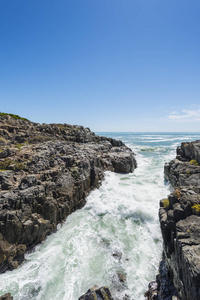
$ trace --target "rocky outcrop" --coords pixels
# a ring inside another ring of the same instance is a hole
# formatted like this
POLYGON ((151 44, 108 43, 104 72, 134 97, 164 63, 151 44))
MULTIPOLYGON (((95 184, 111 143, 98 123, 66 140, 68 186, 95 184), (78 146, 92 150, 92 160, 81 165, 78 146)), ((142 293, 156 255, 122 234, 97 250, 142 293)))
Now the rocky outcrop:
POLYGON ((135 157, 131 150, 120 141, 109 138, 97 136, 88 129, 81 126, 73 126, 66 124, 38 124, 22 119, 14 119, 11 115, 0 116, 0 272, 15 268, 23 261, 25 252, 44 240, 47 235, 56 230, 57 224, 63 222, 68 215, 85 204, 85 199, 89 192, 100 185, 104 176, 104 171, 108 170, 116 172, 132 172, 136 166, 135 157))
POLYGON ((163 259, 160 264, 159 269, 159 273, 156 277, 156 280, 149 283, 147 292, 145 294, 145 299, 150 300, 179 300, 181 299, 177 297, 177 292, 175 288, 171 276, 170 278, 169 269, 165 259, 163 259))
POLYGON ((81 296, 78 300, 113 300, 113 299, 109 290, 107 287, 103 287, 99 288, 98 286, 94 286, 94 287, 88 290, 85 294, 81 296))
POLYGON ((0 300, 13 300, 13 298, 10 293, 8 293, 2 296, 0 296, 0 300))
MULTIPOLYGON (((173 193, 169 195, 168 199, 161 200, 159 213, 161 228, 164 244, 164 258, 166 267, 168 271, 168 278, 172 279, 174 285, 177 291, 177 296, 183 300, 196 300, 200 299, 200 141, 194 141, 196 142, 182 143, 180 148, 178 146, 176 159, 166 164, 164 169, 165 179, 169 181, 174 189, 173 193)), ((164 297, 158 299, 169 299, 164 297)))

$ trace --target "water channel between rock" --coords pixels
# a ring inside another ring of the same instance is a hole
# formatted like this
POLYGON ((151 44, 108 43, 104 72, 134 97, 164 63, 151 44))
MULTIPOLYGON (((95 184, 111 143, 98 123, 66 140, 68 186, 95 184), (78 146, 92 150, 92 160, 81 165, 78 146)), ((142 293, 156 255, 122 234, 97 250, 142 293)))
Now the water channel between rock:
POLYGON ((76 300, 92 286, 96 284, 100 286, 108 285, 115 300, 122 299, 126 294, 133 300, 144 299, 144 293, 147 289, 148 282, 155 278, 162 253, 162 242, 158 218, 159 200, 166 197, 169 193, 169 186, 164 184, 163 169, 164 163, 169 161, 175 157, 175 149, 183 141, 190 141, 199 138, 194 134, 180 134, 142 133, 138 134, 124 133, 99 133, 103 135, 120 139, 137 154, 138 168, 131 174, 117 174, 110 172, 106 172, 105 179, 100 188, 92 191, 88 197, 85 207, 70 215, 58 231, 47 238, 45 242, 35 248, 33 252, 26 255, 26 261, 17 269, 0 275, 0 294, 11 292, 15 300, 26 300, 30 299, 37 300, 57 299, 62 300, 76 300))

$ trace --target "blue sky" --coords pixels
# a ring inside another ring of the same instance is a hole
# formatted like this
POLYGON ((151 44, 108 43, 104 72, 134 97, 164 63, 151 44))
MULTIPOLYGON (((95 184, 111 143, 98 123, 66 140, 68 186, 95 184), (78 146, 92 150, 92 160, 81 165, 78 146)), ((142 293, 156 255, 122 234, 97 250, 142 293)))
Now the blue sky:
POLYGON ((26 117, 35 122, 80 124, 96 131, 200 131, 200 6, 200 1, 185 0, 34 0, 0 0, 0 111, 14 113, 26 117))

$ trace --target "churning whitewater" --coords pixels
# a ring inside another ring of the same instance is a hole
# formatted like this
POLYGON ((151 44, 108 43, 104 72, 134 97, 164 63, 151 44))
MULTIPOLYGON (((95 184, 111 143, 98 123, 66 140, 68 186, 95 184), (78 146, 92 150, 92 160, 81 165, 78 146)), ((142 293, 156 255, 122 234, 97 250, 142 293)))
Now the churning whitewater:
POLYGON ((59 228, 57 232, 48 237, 45 242, 35 248, 33 252, 26 255, 26 261, 17 269, 0 275, 0 295, 9 292, 13 295, 15 300, 76 300, 91 287, 95 285, 101 286, 105 285, 109 287, 115 300, 124 299, 127 294, 127 299, 136 300, 144 299, 144 293, 147 289, 149 280, 155 279, 162 253, 162 243, 158 217, 159 200, 166 197, 169 193, 169 187, 164 183, 163 172, 164 163, 169 161, 175 157, 175 149, 183 141, 191 141, 200 137, 194 134, 155 134, 143 133, 139 134, 123 133, 100 133, 103 135, 123 140, 136 154, 138 168, 131 174, 118 174, 107 172, 101 187, 91 192, 87 199, 87 203, 83 209, 77 211, 69 216, 64 224, 59 228))

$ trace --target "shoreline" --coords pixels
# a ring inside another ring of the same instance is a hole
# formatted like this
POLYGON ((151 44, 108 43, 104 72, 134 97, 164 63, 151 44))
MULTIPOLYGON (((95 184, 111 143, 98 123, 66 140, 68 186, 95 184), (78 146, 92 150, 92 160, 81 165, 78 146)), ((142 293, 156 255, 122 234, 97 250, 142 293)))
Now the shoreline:
POLYGON ((125 173, 133 172, 137 165, 133 152, 119 140, 97 136, 88 129, 81 126, 73 126, 66 124, 39 124, 21 119, 14 119, 8 115, 0 117, 1 148, 0 157, 0 181, 1 185, 0 204, 1 211, 0 216, 1 225, 0 244, 0 272, 17 268, 24 259, 25 252, 40 243, 52 232, 56 231, 56 226, 65 220, 68 215, 85 204, 85 199, 89 192, 95 188, 100 186, 106 170, 125 173))

